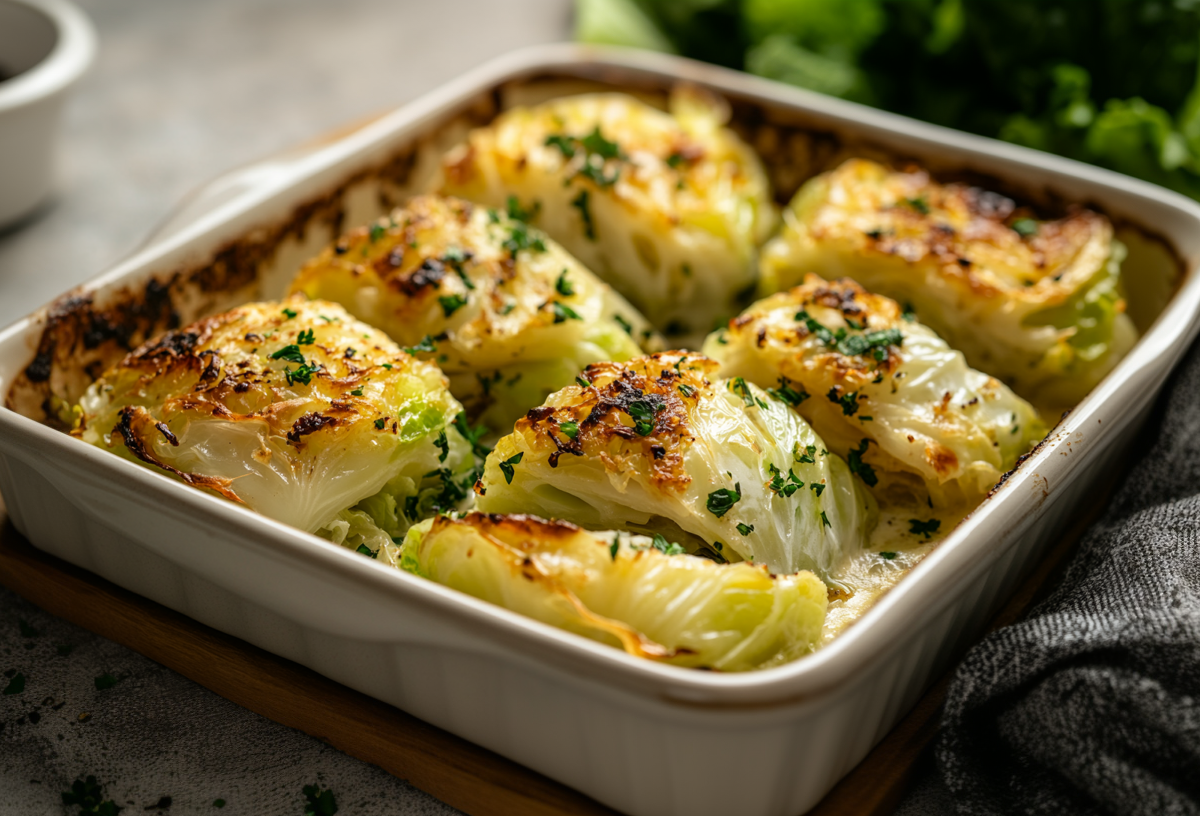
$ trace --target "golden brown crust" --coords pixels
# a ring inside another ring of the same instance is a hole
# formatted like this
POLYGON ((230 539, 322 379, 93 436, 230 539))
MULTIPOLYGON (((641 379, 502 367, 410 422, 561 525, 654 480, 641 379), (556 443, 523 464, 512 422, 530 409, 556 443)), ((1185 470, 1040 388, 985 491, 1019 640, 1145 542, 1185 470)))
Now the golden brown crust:
POLYGON ((533 409, 516 423, 516 431, 528 439, 534 449, 549 451, 548 464, 556 468, 562 456, 585 456, 603 461, 610 472, 645 472, 659 489, 683 491, 691 480, 683 465, 684 452, 693 440, 688 416, 703 392, 713 389, 708 376, 715 372, 716 364, 707 358, 684 352, 665 352, 639 358, 629 363, 592 363, 581 375, 589 386, 573 385, 557 393, 548 405, 533 409), (566 423, 574 424, 574 436, 562 428, 566 423))

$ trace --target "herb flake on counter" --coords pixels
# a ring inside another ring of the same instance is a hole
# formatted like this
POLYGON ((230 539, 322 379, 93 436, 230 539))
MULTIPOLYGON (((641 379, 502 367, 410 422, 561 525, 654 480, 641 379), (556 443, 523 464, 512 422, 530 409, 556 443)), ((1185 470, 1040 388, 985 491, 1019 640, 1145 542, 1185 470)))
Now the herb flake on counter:
POLYGON ((69 807, 73 805, 79 807, 78 816, 116 816, 122 808, 113 801, 104 798, 103 787, 92 774, 84 778, 78 778, 73 782, 70 790, 61 793, 61 800, 64 806, 69 807))
POLYGON ((94 678, 94 685, 97 690, 104 690, 111 689, 123 679, 106 672, 103 674, 94 678))
POLYGON ((15 695, 23 693, 26 681, 25 675, 21 672, 15 672, 10 678, 8 683, 0 693, 4 695, 15 695))
POLYGON ((305 805, 304 816, 335 816, 339 810, 333 793, 331 789, 322 789, 319 784, 305 785, 302 790, 306 801, 305 805))

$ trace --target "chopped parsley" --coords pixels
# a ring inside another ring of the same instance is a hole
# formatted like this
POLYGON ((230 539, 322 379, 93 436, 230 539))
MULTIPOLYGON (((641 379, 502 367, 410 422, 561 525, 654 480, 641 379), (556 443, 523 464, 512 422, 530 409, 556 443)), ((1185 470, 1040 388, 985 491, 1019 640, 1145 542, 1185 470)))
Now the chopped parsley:
POLYGON ((828 345, 833 345, 836 341, 834 334, 826 327, 814 318, 805 310, 801 310, 795 314, 794 319, 804 324, 809 332, 814 335, 822 342, 828 345))
POLYGON ((857 412, 859 405, 857 398, 858 392, 849 392, 843 395, 839 395, 839 389, 835 386, 826 394, 829 401, 839 405, 843 411, 843 415, 848 416, 855 414, 857 412))
POLYGON ((547 146, 556 147, 562 154, 567 159, 573 158, 576 152, 575 143, 576 140, 572 137, 561 134, 552 134, 546 138, 544 144, 547 146))
POLYGON ((438 300, 444 311, 444 316, 448 318, 453 315, 456 311, 466 305, 468 301, 465 297, 456 294, 445 296, 439 296, 438 300))
POLYGON ((492 386, 501 382, 503 375, 501 371, 495 370, 491 376, 481 372, 477 372, 475 376, 483 391, 484 396, 489 395, 492 386))
POLYGON ((386 418, 379 418, 374 421, 374 427, 378 430, 383 430, 387 423, 386 418))
POLYGON ((755 407, 755 399, 743 377, 734 377, 729 382, 729 389, 739 396, 747 407, 755 407))
POLYGON ((798 391, 791 387, 791 381, 784 377, 779 377, 779 387, 767 389, 768 394, 774 398, 793 407, 797 406, 811 396, 802 388, 798 391))
POLYGON ((686 160, 682 153, 676 151, 669 155, 665 160, 666 164, 673 169, 678 169, 686 160))
POLYGON ((862 457, 866 452, 871 441, 869 438, 863 438, 858 447, 850 451, 847 458, 847 463, 852 473, 857 474, 868 486, 873 487, 877 484, 878 480, 873 468, 863 461, 862 457))
POLYGON ((555 285, 555 289, 557 293, 565 297, 570 297, 575 294, 575 290, 573 284, 568 278, 568 269, 564 268, 556 280, 555 285))
POLYGON ((104 798, 103 786, 98 782, 95 776, 90 775, 85 778, 78 778, 73 782, 70 790, 61 793, 61 798, 63 805, 68 807, 74 805, 79 807, 78 814, 94 814, 98 816, 116 816, 123 808, 117 805, 113 800, 104 798))
POLYGON ((319 784, 304 786, 302 790, 306 800, 304 816, 335 816, 338 809, 332 790, 328 789, 322 790, 319 784))
POLYGON ((681 384, 678 386, 678 390, 684 397, 693 398, 697 392, 696 388, 687 384, 681 384))
POLYGON ((505 316, 511 313, 516 307, 516 302, 508 302, 498 312, 501 316, 505 316))
POLYGON ((586 388, 591 387, 591 383, 581 377, 576 376, 575 380, 576 384, 582 388, 586 388))
POLYGON ((772 475, 772 479, 768 485, 769 489, 776 494, 784 498, 789 498, 805 485, 789 467, 786 480, 781 470, 773 464, 769 464, 769 469, 772 475))
POLYGON ((614 536, 613 540, 609 548, 610 559, 615 562, 616 557, 619 550, 619 536, 614 536))
POLYGON ((738 523, 736 527, 739 533, 743 536, 747 536, 752 533, 755 529, 753 525, 749 525, 742 523, 738 523))
POLYGON ((653 432, 654 428, 653 420, 656 412, 655 407, 648 401, 633 401, 628 404, 627 412, 634 421, 635 431, 641 436, 648 436, 653 432))
POLYGON ((906 302, 903 306, 902 319, 907 322, 914 322, 916 318, 915 308, 911 304, 906 302))
POLYGON ((727 488, 723 488, 710 493, 707 498, 706 504, 707 510, 720 519, 742 498, 740 490, 740 483, 737 483, 732 491, 727 488))
POLYGON ((285 368, 284 372, 286 380, 289 386, 299 383, 306 385, 310 384, 312 375, 316 373, 320 370, 320 366, 314 367, 305 362, 300 365, 294 370, 289 367, 285 368))
POLYGON ((633 327, 629 320, 620 315, 614 315, 613 317, 614 321, 618 323, 626 333, 632 336, 633 332, 633 327))
POLYGON ((369 240, 372 244, 385 234, 386 230, 381 224, 375 224, 371 226, 369 233, 369 240))
POLYGON ((823 510, 820 515, 822 522, 825 527, 831 527, 831 524, 827 516, 826 511, 823 510))
POLYGON ((299 364, 305 364, 306 361, 298 345, 294 344, 290 344, 269 355, 271 360, 283 360, 299 364))
POLYGON ((579 141, 582 147, 590 154, 599 156, 604 159, 614 159, 623 158, 618 143, 605 139, 602 135, 598 124, 592 132, 579 141))
POLYGON ((521 207, 519 200, 516 195, 508 195, 506 203, 506 213, 510 219, 528 223, 532 221, 537 215, 540 210, 540 202, 535 200, 532 207, 527 210, 521 207))
POLYGON ((882 551, 877 554, 885 560, 894 560, 898 555, 898 553, 891 551, 882 551))
POLYGON ((507 484, 511 484, 515 473, 514 466, 520 463, 523 457, 523 452, 519 452, 513 456, 499 463, 499 467, 505 478, 507 484))
POLYGON ((356 548, 356 552, 374 559, 378 559, 378 553, 368 547, 364 544, 359 544, 356 548))
POLYGON ((1017 233, 1023 238, 1035 236, 1038 232, 1039 226, 1036 220, 1029 218, 1018 218, 1011 225, 1011 229, 1017 233))
POLYGON ((356 396, 363 396, 363 388, 359 387, 351 391, 351 395, 356 396))
POLYGON ((915 519, 909 519, 910 529, 910 533, 916 535, 923 535, 927 541, 933 534, 937 533, 940 527, 940 519, 933 518, 926 521, 915 519))
POLYGON ((903 199, 903 203, 917 212, 923 215, 928 215, 930 212, 930 207, 928 201, 924 195, 921 195, 916 197, 903 199))
POLYGON ((793 457, 798 463, 805 464, 815 464, 816 445, 806 445, 802 453, 798 441, 793 447, 793 457))
POLYGON ((311 345, 315 343, 315 337, 312 329, 307 329, 300 332, 297 339, 298 345, 311 345))
POLYGON ((669 556, 686 554, 686 550, 682 546, 677 543, 669 542, 660 534, 655 534, 652 540, 652 544, 653 548, 664 554, 669 556))
POLYGON ((410 355, 414 355, 422 353, 431 353, 436 351, 436 342, 434 337, 430 335, 425 335, 417 345, 410 347, 405 347, 403 350, 410 355))
POLYGON ((837 344, 837 351, 846 356, 862 355, 873 349, 885 349, 889 346, 901 346, 903 339, 902 333, 897 329, 893 328, 856 335, 850 335, 840 340, 837 344))
POLYGON ((587 177, 601 187, 610 186, 616 182, 620 169, 614 169, 612 176, 605 176, 603 171, 606 161, 614 159, 625 159, 617 143, 604 138, 597 124, 592 132, 581 138, 560 134, 553 134, 547 137, 544 144, 558 149, 566 159, 571 160, 582 151, 584 160, 575 175, 587 177))
POLYGON ((810 484, 810 488, 814 491, 815 496, 819 498, 825 487, 825 483, 813 482, 810 484))
POLYGON ((509 236, 501 245, 509 252, 511 257, 515 259, 521 250, 531 250, 543 253, 546 249, 544 241, 536 233, 532 234, 526 223, 519 220, 514 220, 509 227, 509 236))
POLYGON ((556 324, 562 323, 569 319, 574 320, 582 320, 581 316, 568 306, 558 301, 553 301, 551 305, 554 317, 553 322, 556 324))
POLYGON ((9 680, 4 689, 0 693, 4 695, 14 695, 24 693, 26 678, 22 672, 16 672, 9 680))
POLYGON ((566 437, 573 440, 577 439, 579 430, 578 423, 571 421, 559 423, 559 428, 566 437))
POLYGON ((445 462, 449 452, 449 445, 448 438, 444 430, 439 432, 438 436, 434 442, 434 444, 441 452, 438 458, 438 462, 445 462))
POLYGON ((584 189, 571 201, 571 206, 576 208, 579 212, 584 231, 585 237, 591 241, 596 241, 596 236, 595 227, 590 208, 590 194, 588 190, 584 189))
POLYGON ((282 313, 286 319, 292 319, 297 316, 297 312, 290 308, 283 308, 282 313))

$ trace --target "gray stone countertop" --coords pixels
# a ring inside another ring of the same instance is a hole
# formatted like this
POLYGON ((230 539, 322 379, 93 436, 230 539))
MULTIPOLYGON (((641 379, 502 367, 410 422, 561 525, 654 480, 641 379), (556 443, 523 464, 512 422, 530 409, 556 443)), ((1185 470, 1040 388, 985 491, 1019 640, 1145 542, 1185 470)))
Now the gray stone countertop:
MULTIPOLYGON (((80 3, 98 27, 99 59, 70 100, 65 114, 59 193, 41 212, 0 234, 0 327, 8 324, 109 267, 134 249, 186 194, 219 174, 411 100, 479 64, 518 47, 569 38, 570 0, 339 0, 206 0, 84 0, 80 3)), ((55 618, 0 588, 0 786, 0 816, 59 816, 81 812, 62 800, 74 781, 92 774, 123 813, 299 815, 305 812, 304 786, 318 783, 334 791, 340 814, 449 814, 458 812, 385 773, 308 737, 246 711, 146 658, 55 618)))

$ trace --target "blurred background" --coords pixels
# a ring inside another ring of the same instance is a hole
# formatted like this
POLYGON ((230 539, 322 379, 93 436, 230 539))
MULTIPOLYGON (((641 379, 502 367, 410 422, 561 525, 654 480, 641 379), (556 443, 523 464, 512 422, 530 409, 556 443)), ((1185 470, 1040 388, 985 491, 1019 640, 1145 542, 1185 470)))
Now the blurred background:
POLYGON ((570 0, 437 0, 340 0, 336 3, 313 0, 80 0, 78 4, 96 25, 100 43, 96 62, 67 101, 57 196, 34 215, 0 232, 0 326, 5 326, 107 268, 133 250, 187 193, 222 173, 346 125, 399 106, 494 57, 525 45, 570 39, 572 17, 570 0))

